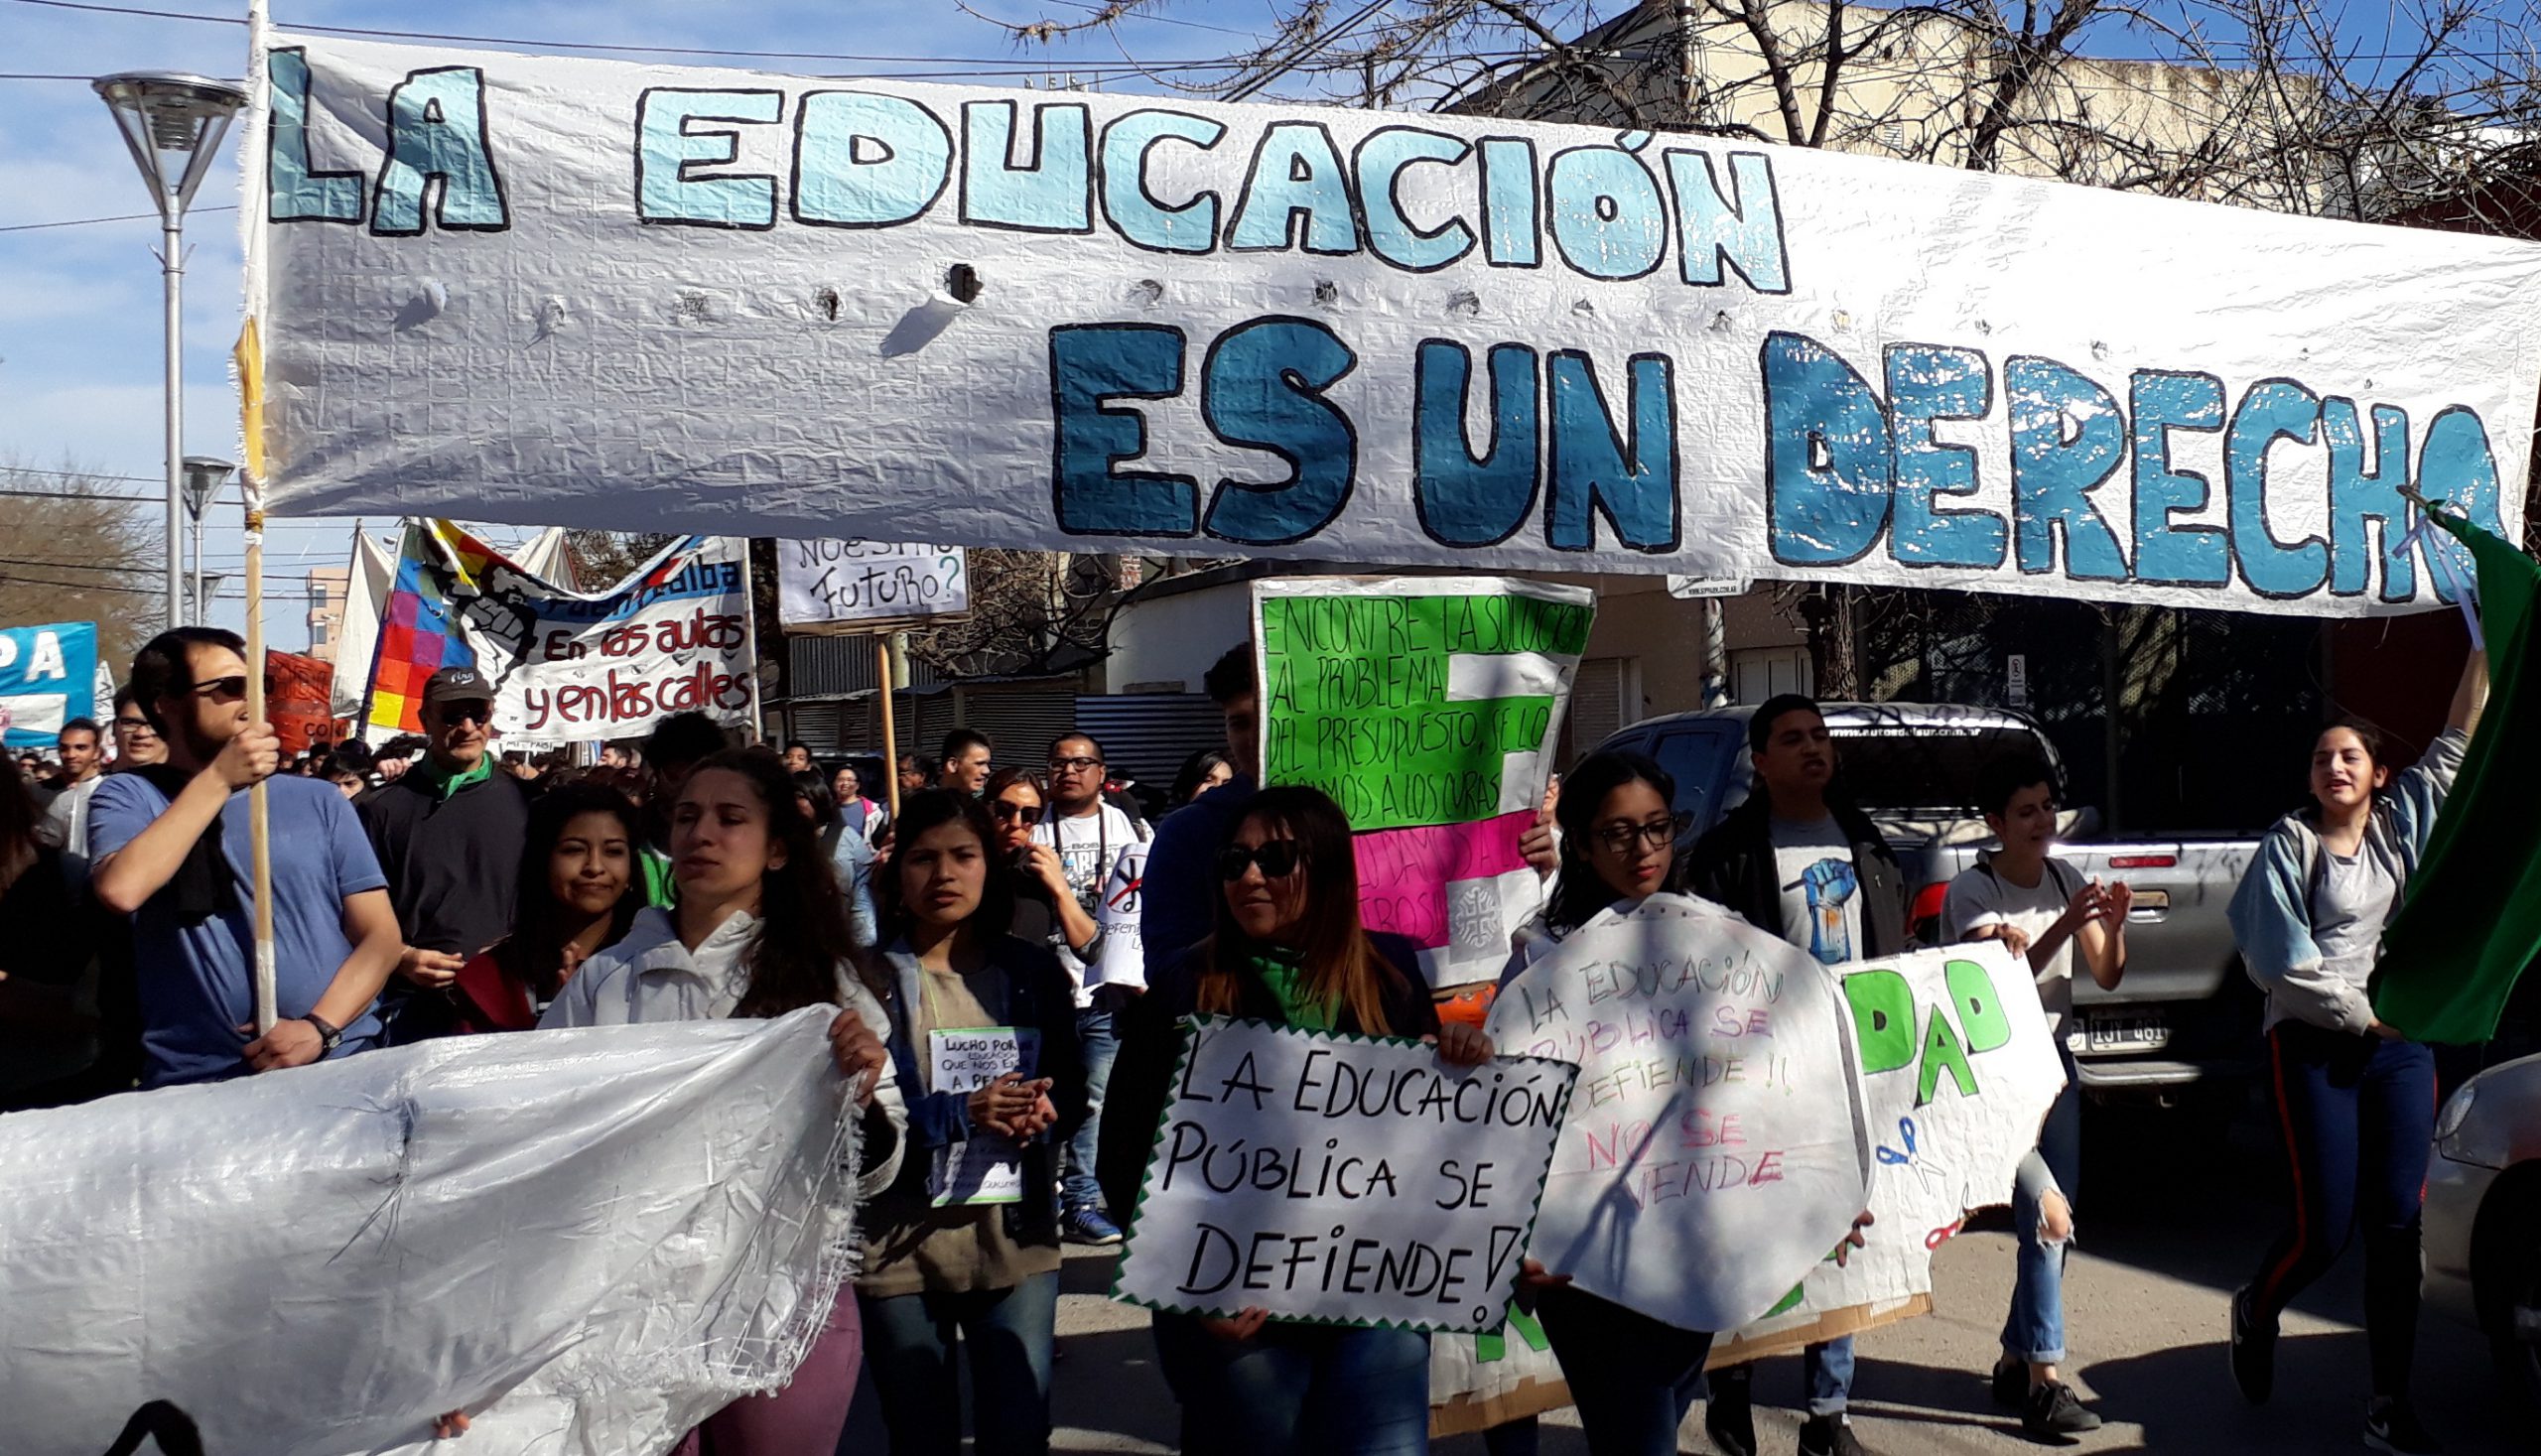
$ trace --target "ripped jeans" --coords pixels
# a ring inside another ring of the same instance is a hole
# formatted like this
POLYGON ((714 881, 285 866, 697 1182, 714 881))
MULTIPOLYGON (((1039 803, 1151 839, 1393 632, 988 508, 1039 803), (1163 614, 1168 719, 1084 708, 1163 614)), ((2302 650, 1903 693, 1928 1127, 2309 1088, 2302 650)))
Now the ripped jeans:
POLYGON ((2079 1176, 2080 1091, 2072 1052, 2060 1042, 2058 1049, 2066 1071, 2066 1086, 2047 1116, 2037 1148, 2024 1159, 2017 1174, 2011 1211, 2018 1244, 2015 1286, 2000 1343, 2009 1358, 2054 1366, 2066 1360, 2062 1280, 2070 1241, 2050 1244, 2043 1233, 2043 1201, 2049 1191, 2062 1191, 2070 1211, 2075 1204, 2079 1176))

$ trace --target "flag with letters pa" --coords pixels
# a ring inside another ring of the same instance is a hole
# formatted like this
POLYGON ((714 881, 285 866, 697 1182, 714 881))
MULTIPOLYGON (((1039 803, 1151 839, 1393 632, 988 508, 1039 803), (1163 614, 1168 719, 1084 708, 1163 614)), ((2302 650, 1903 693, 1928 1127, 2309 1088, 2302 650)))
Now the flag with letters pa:
POLYGON ((1283 578, 1255 583, 1253 621, 1261 680, 1262 783, 1315 786, 1338 802, 1354 829, 1362 917, 1368 930, 1403 936, 1418 949, 1420 972, 1432 988, 1495 980, 1510 951, 1512 932, 1541 904, 1541 882, 1519 849, 1542 802, 1576 673, 1594 617, 1594 596, 1587 590, 1513 579, 1439 578, 1283 578))
POLYGON ((2531 557, 2486 531, 2437 513, 2432 519, 2465 541, 2476 565, 2477 610, 2489 657, 2491 694, 2396 918, 2386 933, 2371 995, 2376 1016, 2417 1042, 2474 1044, 2491 1040, 2517 980, 2541 952, 2541 823, 2531 812, 2541 801, 2541 757, 2531 750, 2541 727, 2541 664, 2535 661, 2534 616, 2541 572, 2531 557))

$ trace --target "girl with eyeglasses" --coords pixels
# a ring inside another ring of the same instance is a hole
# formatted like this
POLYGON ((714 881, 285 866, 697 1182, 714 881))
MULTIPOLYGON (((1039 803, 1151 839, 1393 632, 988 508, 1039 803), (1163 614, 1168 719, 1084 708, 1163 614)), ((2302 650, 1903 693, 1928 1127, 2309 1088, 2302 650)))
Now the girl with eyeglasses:
MULTIPOLYGON (((1477 1065, 1493 1055, 1491 1040, 1475 1027, 1440 1027, 1425 988, 1382 957, 1361 927, 1355 854, 1348 821, 1331 799, 1310 788, 1280 785, 1254 797, 1219 856, 1213 935, 1191 951, 1182 971, 1132 1004, 1111 1086, 1110 1125, 1123 1130, 1106 1145, 1106 1192, 1115 1207, 1134 1208, 1150 1146, 1168 1101, 1184 1016, 1202 1012, 1352 1035, 1433 1038, 1450 1065, 1477 1065)), ((1159 1312, 1153 1318, 1161 1365, 1184 1409, 1184 1449, 1247 1456, 1386 1456, 1427 1451, 1429 1341, 1425 1334, 1391 1328, 1349 1328, 1275 1320, 1252 1308, 1228 1319, 1159 1312)))
POLYGON ((1060 1258, 1056 1142, 1084 1116, 1085 1090, 1071 983, 1050 950, 1007 934, 1015 877, 982 802, 950 790, 928 790, 902 801, 898 851, 882 879, 883 957, 892 979, 889 1044, 908 1098, 910 1154, 896 1182, 866 1209, 864 1268, 857 1282, 891 1450, 901 1456, 958 1456, 964 1420, 956 1351, 969 1350, 975 1450, 984 1456, 1046 1452, 1060 1258), (932 1032, 1007 1026, 1034 1040, 1031 1065, 975 1089, 935 1086, 932 1032), (957 1154, 965 1164, 996 1155, 1016 1167, 1014 1201, 935 1203, 966 1185, 947 1176, 957 1154))
MULTIPOLYGON (((1520 1298, 1535 1303, 1594 1456, 1673 1456, 1682 1419, 1700 1393, 1713 1333, 1683 1330, 1568 1286, 1567 1276, 1549 1275, 1528 1258, 1520 1298)), ((1502 986, 1609 906, 1629 908, 1657 893, 1679 891, 1682 875, 1674 845, 1685 824, 1672 810, 1673 776, 1642 754, 1603 750, 1580 761, 1562 784, 1554 815, 1561 832, 1558 879, 1542 913, 1519 931, 1502 986)), ((1495 1448, 1504 1448, 1515 1425, 1496 1430, 1495 1448)))

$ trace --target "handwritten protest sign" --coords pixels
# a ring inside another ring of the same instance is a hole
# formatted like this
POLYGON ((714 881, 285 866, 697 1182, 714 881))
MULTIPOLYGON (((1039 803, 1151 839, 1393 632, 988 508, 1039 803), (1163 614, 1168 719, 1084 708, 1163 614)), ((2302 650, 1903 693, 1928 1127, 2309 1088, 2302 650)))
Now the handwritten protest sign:
POLYGON ((1421 974, 1435 987, 1495 978, 1508 954, 1511 932, 1539 908, 1540 880, 1518 849, 1542 800, 1563 714, 1594 614, 1593 596, 1583 589, 1522 581, 1452 578, 1314 579, 1260 581, 1254 586, 1254 624, 1264 695, 1261 712, 1263 782, 1309 784, 1334 797, 1353 824, 1363 922, 1371 929, 1401 934, 1419 949, 1421 974))
POLYGON ((1870 1208, 1877 1219, 1843 1267, 1825 1263, 1808 1271, 1797 1303, 1714 1343, 1713 1365, 1742 1362, 1914 1315, 1929 1308, 1932 1253, 1957 1232, 1967 1211, 2007 1203, 2018 1164, 2031 1148, 2065 1078, 2029 969, 1996 940, 1834 968, 1853 1026, 1873 1151, 1870 1208))
POLYGON ((614 529, 940 540, 1016 548, 1833 581, 2337 616, 2434 601, 2426 546, 2389 562, 2408 481, 2518 540, 2541 351, 2541 248, 2502 239, 2333 221, 1753 141, 1461 115, 774 74, 257 32, 243 149, 248 310, 266 339, 271 502, 285 515, 436 510, 483 519, 614 529))
POLYGON ((1320 1033, 1215 1017, 1187 1019, 1184 1046, 1115 1282, 1114 1297, 1162 1309, 1227 1316, 1255 1306, 1283 1319, 1474 1332, 1498 1327, 1513 1293, 1575 1069, 1540 1057, 1502 1057, 1480 1067, 1450 1067, 1421 1042, 1320 1033))
POLYGON ((1096 962, 1085 971, 1087 986, 1118 985, 1141 990, 1146 986, 1141 926, 1142 886, 1151 841, 1139 840, 1124 846, 1103 885, 1095 917, 1103 939, 1096 962))
POLYGON ((1685 1330, 1731 1330, 1771 1310, 1841 1239, 1863 1206, 1872 1154, 1861 1123, 1848 1015, 1832 979, 1810 956, 1700 899, 1659 894, 1630 909, 1607 909, 1554 945, 1502 989, 1487 1024, 1497 1046, 1578 1063, 1577 1093, 1556 1149, 1532 1253, 1552 1271, 1571 1273, 1578 1288, 1685 1330))
POLYGON ((859 1118, 825 1040, 834 1009, 822 1005, 773 1020, 717 1020, 447 1039, 316 1063, 290 1074, 156 1091, 0 1118, 1 1399, 9 1456, 100 1456, 144 1402, 167 1402, 200 1429, 200 1444, 140 1447, 229 1454, 426 1451, 436 1414, 466 1408, 477 1453, 661 1452, 735 1397, 783 1386, 823 1328, 855 1257, 859 1118), (242 1289, 289 1290, 289 1317, 242 1289))
POLYGON ((368 723, 412 731, 423 687, 436 667, 471 664, 496 685, 495 720, 506 747, 533 747, 643 733, 660 718, 696 710, 725 725, 749 723, 756 694, 744 540, 695 536, 673 543, 623 581, 601 593, 577 593, 547 582, 448 522, 409 522, 378 638, 368 723))
MULTIPOLYGON (((1037 1067, 1038 1033, 1034 1028, 973 1027, 929 1031, 930 1087, 931 1091, 970 1094, 1010 1072, 1031 1077, 1037 1067)), ((937 1148, 929 1176, 929 1192, 933 1206, 1014 1203, 1021 1199, 1024 1174, 1018 1145, 986 1133, 937 1148)))
POLYGON ((851 630, 862 632, 885 630, 930 618, 968 613, 970 585, 966 549, 950 545, 889 544, 830 539, 783 539, 777 541, 779 623, 798 631, 851 630))

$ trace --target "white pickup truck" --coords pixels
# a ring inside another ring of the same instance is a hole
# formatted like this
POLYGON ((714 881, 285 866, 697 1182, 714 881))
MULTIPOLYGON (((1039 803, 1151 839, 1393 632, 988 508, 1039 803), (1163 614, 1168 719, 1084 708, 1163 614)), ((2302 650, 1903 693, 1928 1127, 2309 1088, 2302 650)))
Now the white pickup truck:
MULTIPOLYGON (((2254 837, 2098 838, 2095 810, 2068 811, 2058 854, 2088 878, 2126 881, 2135 893, 2128 926, 2129 966, 2120 988, 2106 993, 2079 976, 2069 1037, 2085 1091, 2103 1099, 2136 1094, 2169 1102, 2202 1087, 2235 1097, 2258 1063, 2260 996, 2240 968, 2225 911, 2258 844, 2254 837)), ((1944 887, 1993 841, 1971 804, 1982 765, 2013 753, 2038 756, 2063 773, 2053 745, 2032 722, 2014 712, 1944 705, 1829 703, 1823 713, 1838 742, 1839 784, 1882 828, 1916 891, 1911 916, 1920 940, 1932 941, 1944 887)), ((1668 769, 1677 782, 1674 808, 1690 817, 1680 854, 1747 795, 1753 774, 1746 734, 1753 708, 1731 707, 1649 719, 1624 728, 1600 746, 1642 752, 1668 769)))

